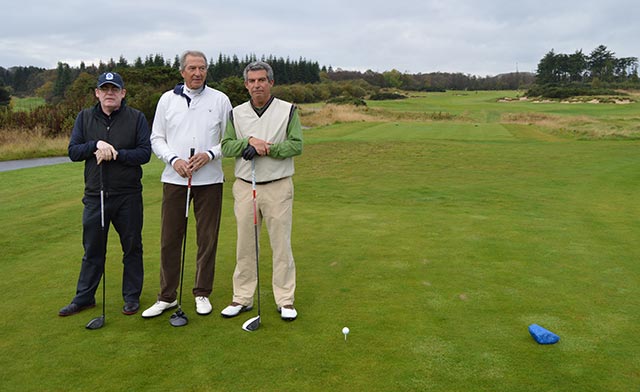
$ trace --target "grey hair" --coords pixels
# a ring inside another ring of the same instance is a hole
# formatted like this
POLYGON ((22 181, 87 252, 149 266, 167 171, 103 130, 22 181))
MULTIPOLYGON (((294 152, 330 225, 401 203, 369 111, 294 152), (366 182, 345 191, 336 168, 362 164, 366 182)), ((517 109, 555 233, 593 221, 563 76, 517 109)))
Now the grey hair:
POLYGON ((179 68, 180 66, 180 71, 184 71, 187 56, 189 56, 200 57, 204 59, 205 63, 205 65, 208 61, 206 56, 203 52, 194 50, 188 50, 183 52, 179 59, 180 63, 179 68))
POLYGON ((274 75, 272 67, 268 63, 261 61, 255 61, 248 64, 245 68, 243 72, 244 81, 246 82, 248 78, 248 71, 256 71, 265 70, 267 73, 268 82, 272 82, 274 79, 274 75))

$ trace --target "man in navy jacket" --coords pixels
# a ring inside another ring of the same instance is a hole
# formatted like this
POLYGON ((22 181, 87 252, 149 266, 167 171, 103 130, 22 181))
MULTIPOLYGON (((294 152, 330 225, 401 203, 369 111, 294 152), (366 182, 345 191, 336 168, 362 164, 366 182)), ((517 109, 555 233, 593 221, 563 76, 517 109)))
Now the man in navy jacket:
POLYGON ((70 304, 59 310, 59 316, 68 316, 95 306, 95 294, 105 268, 106 248, 109 227, 111 223, 119 235, 123 254, 123 268, 122 293, 124 301, 123 313, 127 315, 135 314, 139 309, 139 298, 142 290, 144 274, 141 232, 143 223, 142 178, 142 165, 150 160, 151 149, 149 124, 141 112, 126 105, 124 83, 120 75, 114 72, 106 72, 99 76, 95 94, 99 101, 94 107, 81 111, 76 118, 68 149, 71 161, 85 161, 84 175, 85 185, 83 201, 83 239, 84 253, 75 296, 70 304), (101 203, 101 191, 104 197, 101 203))

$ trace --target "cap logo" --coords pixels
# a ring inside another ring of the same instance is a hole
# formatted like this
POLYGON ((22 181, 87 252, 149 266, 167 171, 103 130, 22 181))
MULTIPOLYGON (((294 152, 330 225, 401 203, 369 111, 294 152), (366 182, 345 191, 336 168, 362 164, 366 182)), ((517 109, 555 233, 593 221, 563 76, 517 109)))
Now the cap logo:
POLYGON ((114 78, 113 74, 111 73, 107 73, 105 77, 107 81, 108 80, 113 80, 114 78))

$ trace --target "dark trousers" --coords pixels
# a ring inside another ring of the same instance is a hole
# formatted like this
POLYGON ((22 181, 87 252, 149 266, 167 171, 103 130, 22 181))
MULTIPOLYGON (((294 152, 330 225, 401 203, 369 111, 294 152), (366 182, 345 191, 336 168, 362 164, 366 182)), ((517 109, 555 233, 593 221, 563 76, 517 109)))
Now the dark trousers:
MULTIPOLYGON (((197 250, 195 284, 192 290, 194 296, 202 296, 209 297, 213 288, 216 255, 220 223, 223 187, 223 183, 191 187, 191 195, 196 223, 196 236, 197 250)), ((177 297, 177 290, 179 286, 182 255, 182 244, 186 227, 186 203, 187 187, 164 183, 161 218, 161 256, 160 289, 158 300, 172 303, 177 297)))
POLYGON ((84 196, 83 201, 84 206, 83 215, 83 238, 84 254, 75 297, 72 302, 81 305, 95 303, 95 293, 100 282, 104 271, 106 256, 106 247, 110 223, 119 235, 123 254, 122 295, 125 302, 138 302, 142 289, 144 276, 142 239, 141 235, 143 223, 143 205, 141 193, 121 195, 104 196, 104 231, 101 222, 101 204, 99 196, 84 196))

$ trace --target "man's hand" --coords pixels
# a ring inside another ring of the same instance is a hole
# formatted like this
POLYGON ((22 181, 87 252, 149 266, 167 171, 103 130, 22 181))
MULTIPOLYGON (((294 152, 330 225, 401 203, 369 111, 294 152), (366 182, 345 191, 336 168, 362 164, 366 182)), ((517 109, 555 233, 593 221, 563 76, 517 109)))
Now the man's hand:
POLYGON ((174 170, 182 177, 187 178, 191 177, 192 173, 190 166, 188 162, 182 159, 178 159, 174 161, 173 166, 174 170))
POLYGON ((266 141, 261 139, 258 139, 254 137, 250 137, 248 141, 249 145, 254 147, 258 155, 263 156, 265 156, 269 154, 270 146, 272 143, 266 141))
POLYGON ((256 149, 252 146, 251 145, 247 145, 247 146, 243 152, 242 154, 242 158, 245 160, 250 161, 254 158, 257 153, 256 149))
POLYGON ((188 163, 190 172, 195 172, 201 168, 209 162, 210 162, 210 155, 205 152, 201 152, 194 155, 190 158, 188 163))
POLYGON ((96 145, 97 150, 93 153, 96 155, 97 163, 99 164, 103 161, 117 160, 118 151, 110 144, 101 140, 99 140, 96 145))
POLYGON ((104 153, 100 150, 96 150, 94 153, 95 157, 96 156, 97 163, 99 166, 104 159, 105 161, 104 157, 104 153))

